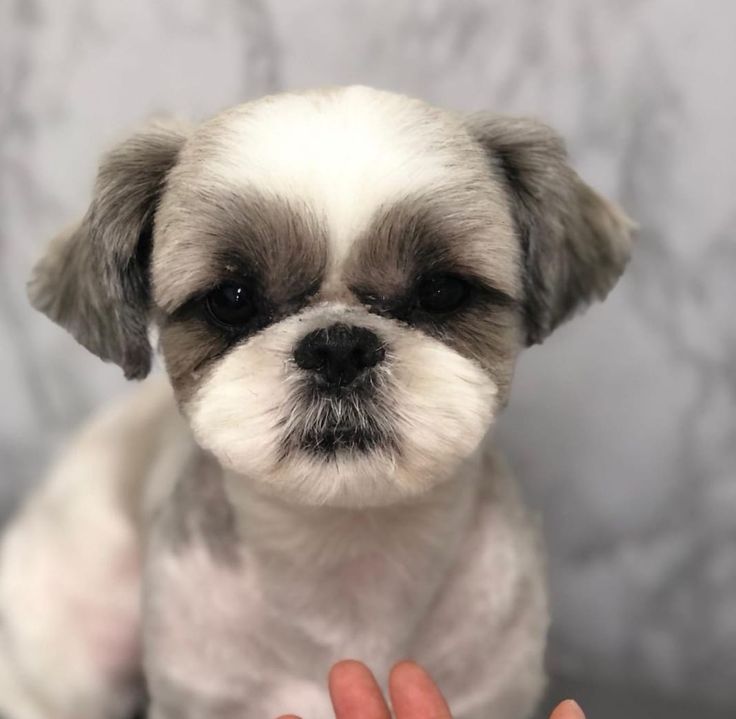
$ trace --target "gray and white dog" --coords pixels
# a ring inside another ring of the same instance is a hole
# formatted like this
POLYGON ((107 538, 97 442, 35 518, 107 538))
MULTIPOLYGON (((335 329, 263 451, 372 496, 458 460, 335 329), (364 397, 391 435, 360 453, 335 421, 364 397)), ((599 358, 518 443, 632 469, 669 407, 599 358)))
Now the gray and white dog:
POLYGON ((568 164, 559 136, 535 121, 488 115, 463 116, 399 95, 358 86, 272 96, 231 109, 197 127, 154 125, 123 142, 102 160, 90 208, 84 218, 53 241, 29 283, 32 302, 101 358, 120 364, 128 378, 145 378, 151 365, 150 329, 154 328, 169 380, 148 380, 132 398, 90 423, 4 534, 0 578, 0 711, 11 719, 117 719, 133 713, 146 683, 151 719, 267 719, 289 710, 311 719, 331 716, 324 678, 331 663, 347 656, 365 661, 383 679, 395 661, 411 656, 435 677, 457 719, 522 719, 531 713, 544 685, 543 656, 548 618, 539 538, 502 464, 482 439, 506 403, 516 355, 614 285, 630 255, 631 225, 621 212, 584 184, 568 164))

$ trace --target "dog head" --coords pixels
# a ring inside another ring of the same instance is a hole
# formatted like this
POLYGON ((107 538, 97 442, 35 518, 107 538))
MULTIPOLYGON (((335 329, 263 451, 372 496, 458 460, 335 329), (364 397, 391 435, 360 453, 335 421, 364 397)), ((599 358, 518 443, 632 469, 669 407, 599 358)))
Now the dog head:
POLYGON ((593 299, 605 297, 622 271, 630 251, 630 224, 622 214, 583 183, 567 163, 561 139, 539 122, 486 115, 463 117, 402 96, 359 86, 311 93, 278 95, 234 108, 195 128, 155 125, 138 133, 103 158, 90 208, 79 224, 55 240, 36 268, 30 284, 32 302, 100 357, 120 364, 129 378, 143 378, 151 368, 150 325, 158 327, 160 347, 175 394, 199 444, 245 480, 293 501, 357 506, 388 503, 419 494, 446 478, 475 450, 508 394, 515 358, 524 346, 542 341, 555 327, 593 299))

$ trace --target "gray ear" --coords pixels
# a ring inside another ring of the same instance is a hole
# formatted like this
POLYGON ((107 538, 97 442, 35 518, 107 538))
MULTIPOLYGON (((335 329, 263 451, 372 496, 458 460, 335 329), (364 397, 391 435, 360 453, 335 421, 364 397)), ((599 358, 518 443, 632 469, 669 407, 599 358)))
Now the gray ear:
POLYGON ((631 251, 633 223, 616 207, 583 182, 568 164, 564 144, 560 137, 548 127, 534 120, 481 114, 469 117, 468 125, 472 134, 483 146, 495 169, 506 184, 524 255, 524 283, 527 344, 540 343, 558 325, 595 299, 603 299, 614 285, 625 267, 631 251))
POLYGON ((169 172, 175 164, 186 135, 181 128, 156 124, 139 132, 113 149, 101 161, 90 207, 81 221, 54 239, 34 269, 28 286, 29 296, 34 307, 65 328, 85 347, 103 359, 114 362, 122 367, 127 378, 144 378, 150 370, 151 350, 148 335, 149 290, 148 263, 155 210, 169 172))

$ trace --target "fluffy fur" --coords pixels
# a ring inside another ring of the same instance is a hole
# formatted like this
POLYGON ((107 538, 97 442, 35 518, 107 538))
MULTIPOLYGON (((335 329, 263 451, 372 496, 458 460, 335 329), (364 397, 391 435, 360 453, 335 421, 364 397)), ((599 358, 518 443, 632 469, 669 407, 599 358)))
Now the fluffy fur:
POLYGON ((507 474, 484 438, 508 396, 514 362, 525 345, 540 341, 577 309, 609 292, 629 257, 630 225, 622 214, 581 181, 568 165, 558 136, 537 122, 488 116, 463 117, 402 96, 358 86, 269 97, 222 113, 199 127, 156 125, 123 142, 104 158, 86 218, 56 239, 34 272, 29 289, 33 303, 100 357, 120 364, 128 377, 143 378, 152 363, 147 329, 156 326, 169 381, 148 381, 133 398, 89 426, 5 532, 0 569, 0 709, 14 719, 121 719, 133 713, 148 691, 152 719, 260 717, 295 711, 307 719, 322 719, 331 712, 323 680, 331 662, 349 656, 364 660, 383 678, 393 662, 410 655, 435 675, 457 719, 528 717, 542 689, 547 612, 539 540, 507 474), (307 335, 325 330, 316 370, 299 362, 294 351, 307 335), (327 380, 319 362, 359 362, 351 382, 327 380), (224 320, 216 308, 236 297, 246 300, 240 321, 224 320), (365 365, 359 338, 368 336, 381 351, 365 365))

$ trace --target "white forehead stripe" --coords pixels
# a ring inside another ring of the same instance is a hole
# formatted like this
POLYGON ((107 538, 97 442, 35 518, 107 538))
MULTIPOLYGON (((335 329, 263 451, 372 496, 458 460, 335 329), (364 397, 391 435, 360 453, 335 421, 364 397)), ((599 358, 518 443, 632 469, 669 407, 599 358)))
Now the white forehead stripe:
POLYGON ((423 104, 401 96, 361 87, 350 87, 320 94, 286 95, 271 97, 226 114, 222 119, 223 139, 212 169, 227 182, 244 186, 248 185, 310 203, 326 224, 337 260, 345 255, 355 237, 364 229, 377 208, 418 192, 439 191, 448 180, 448 169, 453 165, 454 178, 457 182, 457 149, 442 117, 423 104))

